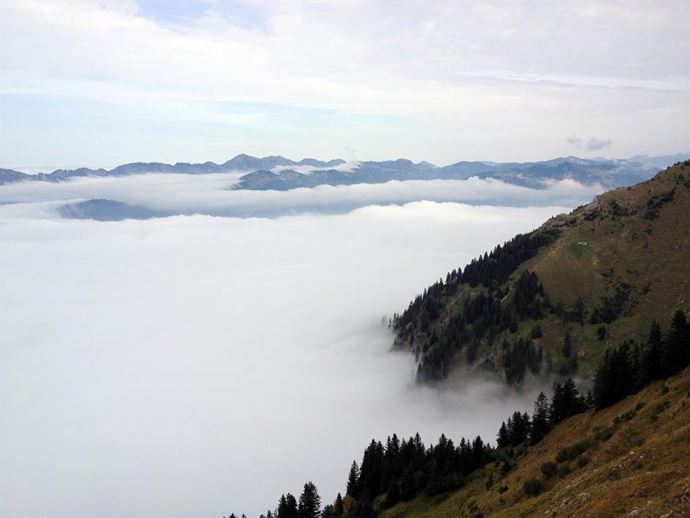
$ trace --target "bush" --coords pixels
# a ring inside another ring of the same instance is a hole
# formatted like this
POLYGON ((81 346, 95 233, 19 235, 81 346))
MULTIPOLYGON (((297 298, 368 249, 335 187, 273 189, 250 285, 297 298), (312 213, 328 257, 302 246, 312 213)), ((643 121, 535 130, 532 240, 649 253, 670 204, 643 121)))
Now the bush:
POLYGON ((501 485, 498 490, 499 494, 501 494, 505 493, 508 489, 508 487, 504 485, 501 485))
POLYGON ((601 442, 605 442, 611 438, 613 434, 614 433, 612 429, 608 428, 604 428, 599 430, 595 433, 595 438, 596 440, 601 442))
POLYGON ((665 411, 670 405, 669 400, 665 400, 656 405, 656 406, 654 410, 654 413, 661 413, 665 411))
POLYGON ((586 456, 582 455, 577 458, 577 465, 580 469, 581 468, 585 466, 589 463, 589 458, 586 456))
POLYGON ((526 495, 531 496, 536 496, 540 494, 544 489, 544 485, 540 479, 532 478, 524 482, 523 487, 523 491, 526 495))
POLYGON ((613 421, 614 425, 617 425, 621 423, 630 421, 636 415, 636 411, 635 408, 615 417, 613 421))
POLYGON ((546 479, 548 479, 556 475, 557 471, 557 465, 553 462, 547 462, 542 464, 540 468, 542 473, 546 479))
POLYGON ((571 472, 570 467, 566 464, 560 464, 558 468, 558 474, 559 478, 563 479, 564 478, 571 472))
POLYGON ((561 449, 558 453, 556 457, 556 462, 560 463, 572 460, 576 458, 593 446, 592 442, 589 440, 583 440, 568 447, 561 449))

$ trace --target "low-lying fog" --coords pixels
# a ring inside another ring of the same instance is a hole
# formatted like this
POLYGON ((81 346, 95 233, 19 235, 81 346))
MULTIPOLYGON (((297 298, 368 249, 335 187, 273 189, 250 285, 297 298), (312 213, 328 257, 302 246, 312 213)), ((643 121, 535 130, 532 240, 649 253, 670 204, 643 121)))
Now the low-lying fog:
POLYGON ((298 494, 305 481, 314 480, 326 504, 344 488, 349 467, 372 438, 383 439, 394 432, 406 437, 419 431, 427 444, 444 432, 453 439, 480 434, 493 442, 499 424, 513 409, 531 409, 534 394, 508 396, 501 385, 475 380, 460 391, 438 390, 414 385, 413 357, 390 351, 392 337, 381 319, 403 309, 411 298, 441 275, 518 232, 532 229, 563 207, 512 208, 417 202, 401 206, 371 206, 341 215, 306 215, 269 219, 245 219, 192 216, 111 223, 49 219, 7 219, 0 223, 0 304, 4 316, 0 354, 0 515, 7 517, 218 517, 234 512, 255 516, 275 506, 282 492, 298 494))
POLYGON ((0 186, 0 219, 11 217, 55 217, 57 206, 93 199, 105 199, 142 207, 168 214, 201 214, 244 217, 260 216, 267 217, 307 212, 318 213, 342 213, 360 207, 378 204, 401 204, 421 200, 504 206, 574 206, 589 201, 604 189, 599 184, 583 185, 571 179, 544 182, 544 189, 534 189, 506 183, 495 179, 470 178, 466 180, 396 181, 378 184, 362 184, 293 189, 288 191, 233 189, 242 173, 195 175, 151 173, 121 177, 95 177, 77 178, 61 183, 37 182, 18 182, 0 186))

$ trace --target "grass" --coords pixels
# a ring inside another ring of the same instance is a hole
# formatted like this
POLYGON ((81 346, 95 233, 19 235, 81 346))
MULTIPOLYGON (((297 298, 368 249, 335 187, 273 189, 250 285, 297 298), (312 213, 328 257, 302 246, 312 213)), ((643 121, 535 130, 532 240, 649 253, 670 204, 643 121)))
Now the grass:
MULTIPOLYGON (((539 322, 544 336, 538 340, 539 345, 549 352, 556 365, 561 359, 560 348, 566 328, 571 334, 578 358, 579 374, 586 377, 592 373, 606 347, 615 346, 629 339, 644 340, 654 319, 666 327, 674 311, 680 307, 690 310, 690 210, 690 189, 678 185, 674 200, 664 205, 657 219, 650 221, 642 217, 650 197, 674 188, 679 166, 658 174, 652 179, 629 189, 616 189, 600 196, 602 207, 614 199, 630 215, 618 217, 607 215, 588 222, 585 217, 588 208, 579 209, 569 215, 556 218, 544 224, 562 226, 562 234, 556 241, 520 267, 513 277, 517 277, 524 269, 536 272, 552 302, 561 301, 566 309, 572 309, 579 297, 583 299, 589 315, 598 306, 603 295, 611 295, 617 286, 628 282, 632 287, 630 298, 619 318, 606 326, 609 336, 602 342, 595 336, 599 324, 566 323, 551 314, 539 322), (575 224, 563 225, 567 220, 575 224)), ((520 325, 519 333, 527 337, 535 322, 529 321, 520 325)), ((478 355, 492 355, 491 346, 486 346, 478 355)), ((503 336, 497 336, 493 344, 501 343, 503 336)))
POLYGON ((629 515, 634 509, 645 509, 641 516, 658 516, 671 512, 673 517, 690 514, 690 502, 682 500, 690 488, 690 368, 665 383, 669 390, 661 395, 661 381, 611 407, 596 413, 591 411, 571 418, 560 424, 539 444, 528 449, 510 473, 503 478, 492 464, 468 477, 466 487, 448 495, 444 501, 437 504, 425 497, 398 505, 380 514, 384 518, 403 518, 412 517, 431 518, 491 516, 505 517, 526 516, 547 516, 556 511, 558 516, 589 517, 629 515), (569 466, 556 476, 545 477, 541 467, 552 462, 565 445, 576 445, 587 442, 586 454, 581 453, 571 461, 557 466, 569 466), (526 482, 536 487, 532 480, 538 480, 542 487, 536 495, 527 494, 526 482), (617 425, 613 424, 615 417, 630 414, 630 420, 619 420, 617 425), (494 483, 489 490, 486 486, 486 480, 491 473, 494 483), (656 422, 649 419, 649 415, 657 415, 656 422))
POLYGON ((579 260, 584 256, 589 253, 591 253, 591 249, 588 247, 589 243, 585 242, 580 243, 576 243, 570 244, 567 248, 568 253, 573 257, 579 260))

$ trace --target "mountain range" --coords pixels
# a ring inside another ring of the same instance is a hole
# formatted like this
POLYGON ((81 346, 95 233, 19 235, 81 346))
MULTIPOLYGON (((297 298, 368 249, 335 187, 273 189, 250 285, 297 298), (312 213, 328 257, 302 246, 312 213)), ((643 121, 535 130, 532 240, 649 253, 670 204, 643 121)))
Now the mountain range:
POLYGON ((280 156, 257 157, 241 154, 221 164, 212 162, 167 164, 163 163, 127 163, 109 170, 84 168, 55 170, 49 173, 30 174, 10 169, 0 169, 0 184, 25 181, 62 182, 75 178, 90 177, 115 177, 153 173, 164 174, 214 174, 234 172, 246 172, 232 188, 252 190, 285 190, 315 187, 321 185, 345 185, 412 180, 461 180, 473 177, 498 179, 508 183, 540 189, 550 182, 571 179, 586 184, 599 184, 606 188, 630 185, 649 178, 659 169, 689 158, 690 152, 685 154, 650 157, 645 155, 638 155, 629 159, 615 159, 566 157, 543 161, 519 163, 515 162, 503 163, 476 161, 463 161, 445 166, 438 166, 424 161, 416 163, 406 159, 379 161, 347 162, 341 159, 324 161, 308 158, 296 161, 280 156))

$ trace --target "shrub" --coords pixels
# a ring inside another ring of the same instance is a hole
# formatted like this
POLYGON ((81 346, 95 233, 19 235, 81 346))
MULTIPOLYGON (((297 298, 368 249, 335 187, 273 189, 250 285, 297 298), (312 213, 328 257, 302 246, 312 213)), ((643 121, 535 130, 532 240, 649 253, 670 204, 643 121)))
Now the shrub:
POLYGON ((524 482, 523 487, 523 491, 526 495, 531 496, 536 496, 542 492, 544 488, 544 485, 541 480, 535 478, 531 478, 524 482))
POLYGON ((542 473, 546 479, 548 479, 556 475, 557 471, 557 465, 553 462, 547 462, 542 464, 540 468, 542 473))
POLYGON ((599 430, 595 433, 595 438, 596 440, 601 442, 605 442, 611 438, 613 434, 614 433, 612 429, 608 428, 604 428, 599 430))
POLYGON ((580 469, 581 468, 585 466, 589 463, 589 458, 586 456, 582 455, 577 458, 577 465, 580 469))
POLYGON ((559 478, 564 478, 571 472, 570 467, 566 464, 562 464, 558 466, 558 474, 559 478))
POLYGON ((654 410, 655 413, 661 413, 667 409, 670 405, 669 401, 665 400, 656 405, 656 406, 654 410))
POLYGON ((508 487, 504 485, 501 485, 498 490, 499 494, 501 494, 505 493, 508 489, 508 487))
POLYGON ((592 442, 589 440, 583 440, 568 447, 561 449, 558 453, 556 457, 556 462, 560 463, 572 460, 576 458, 593 446, 592 442))

